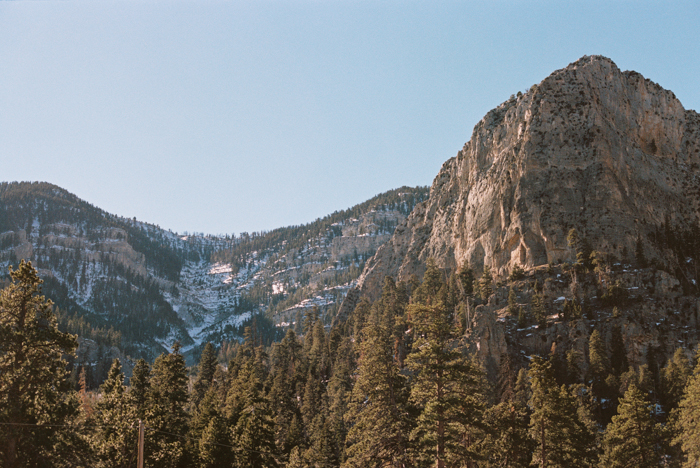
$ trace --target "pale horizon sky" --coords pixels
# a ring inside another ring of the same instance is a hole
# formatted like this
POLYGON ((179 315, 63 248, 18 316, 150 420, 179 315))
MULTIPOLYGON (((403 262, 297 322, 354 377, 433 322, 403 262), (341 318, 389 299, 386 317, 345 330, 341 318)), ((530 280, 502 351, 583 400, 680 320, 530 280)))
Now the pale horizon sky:
POLYGON ((56 184, 108 212, 152 223, 171 230, 223 234, 258 231, 308 222, 402 185, 430 185, 441 165, 469 140, 474 125, 493 107, 584 55, 600 54, 610 58, 623 70, 634 70, 674 92, 686 109, 700 110, 700 2, 621 1, 569 2, 526 0, 478 2, 298 0, 226 1, 162 0, 0 1, 0 181, 44 181, 56 184))

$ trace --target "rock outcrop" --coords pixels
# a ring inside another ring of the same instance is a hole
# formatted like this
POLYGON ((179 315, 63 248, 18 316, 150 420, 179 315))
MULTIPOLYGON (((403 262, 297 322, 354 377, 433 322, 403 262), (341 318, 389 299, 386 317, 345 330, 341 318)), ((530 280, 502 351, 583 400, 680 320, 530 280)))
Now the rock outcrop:
POLYGON ((527 269, 540 265, 572 260, 576 254, 567 246, 567 233, 574 227, 594 248, 623 259, 625 253, 634 252, 637 239, 641 239, 647 259, 661 259, 664 253, 649 241, 649 234, 665 223, 680 228, 698 225, 700 182, 700 116, 692 110, 685 110, 674 94, 634 72, 622 72, 611 60, 600 56, 587 56, 552 74, 526 93, 510 99, 488 113, 474 128, 471 139, 456 156, 445 162, 432 185, 429 200, 417 206, 405 222, 398 226, 393 236, 367 264, 359 283, 363 294, 376 298, 387 273, 402 281, 412 274, 422 276, 427 258, 434 257, 441 268, 456 268, 467 262, 477 271, 487 264, 498 278, 506 275, 517 265, 527 269))

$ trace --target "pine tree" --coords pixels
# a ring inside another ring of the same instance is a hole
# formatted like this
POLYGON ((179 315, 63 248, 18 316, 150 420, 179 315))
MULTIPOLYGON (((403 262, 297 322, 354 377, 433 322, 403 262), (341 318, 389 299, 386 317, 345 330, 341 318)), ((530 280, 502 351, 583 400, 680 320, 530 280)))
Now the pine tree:
POLYGON ((262 384, 254 372, 251 376, 252 380, 245 390, 243 405, 233 432, 233 436, 236 468, 273 468, 277 466, 277 452, 275 442, 275 431, 271 408, 269 402, 261 393, 262 384))
POLYGON ((642 364, 635 372, 635 369, 631 368, 620 376, 619 383, 620 383, 619 390, 620 395, 624 395, 630 386, 634 385, 644 393, 649 394, 653 393, 654 385, 652 374, 646 364, 642 364))
POLYGON ((87 375, 85 366, 81 366, 78 380, 79 386, 79 393, 81 404, 81 410, 86 420, 90 421, 93 416, 93 410, 90 401, 90 397, 88 392, 87 379, 87 375))
POLYGON ((319 379, 311 368, 309 370, 306 379, 302 400, 301 409, 302 420, 305 428, 310 427, 318 412, 322 410, 323 396, 323 388, 320 377, 319 379))
POLYGON ((348 427, 344 419, 353 385, 353 374, 356 368, 352 343, 349 337, 345 337, 338 346, 336 350, 333 368, 327 391, 328 399, 328 424, 334 458, 339 461, 345 459, 345 450, 348 427))
POLYGON ((327 395, 323 394, 322 403, 313 420, 307 428, 309 446, 304 455, 305 460, 309 466, 313 467, 338 466, 339 460, 334 445, 334 439, 330 422, 327 395))
POLYGON ((687 383, 692 373, 692 368, 684 349, 678 348, 674 353, 673 357, 667 363, 661 373, 662 389, 661 393, 662 401, 668 412, 677 407, 683 395, 687 383))
POLYGON ((484 269, 482 275, 479 280, 479 293, 481 298, 485 303, 489 298, 493 292, 492 284, 493 280, 490 268, 488 265, 484 265, 484 269))
POLYGON ((393 358, 392 331, 387 321, 380 316, 379 311, 375 309, 362 333, 362 341, 359 346, 360 355, 357 372, 357 379, 352 390, 352 395, 346 417, 349 423, 347 459, 343 467, 364 467, 405 466, 407 462, 406 455, 410 428, 407 409, 407 388, 399 369, 393 358))
POLYGON ((530 422, 530 435, 536 443, 532 464, 537 466, 553 468, 576 466, 590 466, 594 459, 594 437, 579 415, 577 401, 565 386, 557 386, 551 363, 534 355, 529 372, 532 392, 529 405, 532 410, 530 422))
POLYGON ((594 330, 589 337, 589 369, 588 374, 594 394, 599 400, 607 395, 607 388, 604 382, 610 371, 610 362, 602 339, 598 330, 594 330))
POLYGON ((143 359, 139 359, 134 367, 130 381, 130 385, 128 393, 128 398, 130 406, 134 409, 136 419, 145 420, 146 409, 150 391, 150 368, 147 362, 143 359))
MULTIPOLYGON (((252 357, 247 357, 240 364, 238 369, 230 365, 229 368, 229 386, 224 407, 224 414, 228 421, 229 426, 234 427, 237 423, 240 416, 245 406, 247 394, 251 385, 258 384, 262 381, 262 376, 261 371, 252 357)), ((239 349, 237 359, 239 359, 241 353, 239 349)))
POLYGON ((146 433, 146 442, 150 448, 146 456, 148 466, 172 468, 183 466, 187 463, 187 456, 184 439, 188 431, 188 415, 185 410, 188 401, 187 382, 187 371, 184 358, 180 352, 179 342, 173 345, 173 352, 169 354, 162 354, 156 358, 153 365, 150 382, 150 389, 146 414, 146 424, 151 430, 146 433))
POLYGON ((41 295, 41 280, 30 262, 22 260, 16 270, 10 269, 11 283, 0 292, 0 465, 4 468, 39 465, 50 466, 75 459, 79 454, 65 446, 75 442, 74 431, 67 431, 50 426, 68 424, 78 411, 79 401, 75 393, 71 391, 63 353, 72 354, 77 345, 76 338, 58 330, 55 316, 52 311, 52 302, 41 295), (30 429, 23 425, 37 425, 30 429))
POLYGON ((464 294, 468 297, 474 293, 473 289, 474 277, 474 273, 467 263, 464 263, 460 269, 458 276, 463 289, 464 294))
POLYGON ((305 463, 302 451, 300 447, 295 446, 290 453, 288 464, 287 462, 286 468, 307 468, 308 465, 305 463))
POLYGON ((496 392, 499 402, 511 401, 514 398, 518 375, 514 366, 514 361, 512 355, 507 352, 501 355, 498 372, 498 378, 496 386, 496 392))
POLYGON ((575 349, 571 349, 566 352, 567 384, 573 384, 577 383, 581 381, 581 371, 583 359, 583 355, 575 349))
POLYGON ((522 367, 518 372, 515 386, 514 391, 513 401, 523 406, 527 405, 530 399, 532 394, 529 375, 528 370, 522 367))
POLYGON ((193 385, 192 401, 194 406, 197 406, 207 392, 213 380, 215 372, 217 368, 217 360, 215 351, 213 345, 209 342, 207 342, 202 352, 199 364, 197 377, 193 385))
POLYGON ((233 466, 231 443, 229 432, 224 419, 217 414, 210 418, 208 425, 203 430, 199 440, 198 448, 200 464, 200 468, 228 468, 233 466))
POLYGON ((629 366, 624 342, 619 323, 612 326, 610 347, 611 345, 611 357, 610 362, 613 374, 618 376, 627 371, 629 366))
POLYGON ((99 467, 126 467, 134 457, 136 447, 133 442, 138 439, 137 428, 134 410, 129 404, 123 383, 124 377, 119 359, 114 359, 107 378, 101 387, 102 397, 96 405, 96 415, 95 419, 96 427, 93 437, 93 442, 99 461, 99 467))
POLYGON ((464 358, 454 346, 453 316, 439 299, 440 283, 433 280, 437 276, 435 264, 429 262, 425 277, 430 279, 416 290, 413 303, 409 307, 416 338, 412 352, 407 359, 407 368, 415 374, 410 400, 421 410, 411 437, 418 444, 418 458, 420 463, 435 462, 437 468, 460 463, 470 463, 476 456, 473 445, 481 433, 483 421, 484 401, 483 393, 484 375, 479 365, 473 360, 464 358))
POLYGON ((516 264, 512 269, 508 279, 511 281, 516 281, 521 279, 525 277, 525 273, 521 266, 516 264))
POLYGON ((323 401, 326 389, 325 384, 329 378, 329 363, 330 359, 327 338, 324 327, 321 321, 318 321, 305 337, 305 341, 304 345, 308 355, 308 367, 301 407, 301 413, 303 422, 305 428, 310 428, 319 412, 324 410, 323 401))
POLYGON ((509 291, 508 298, 508 310, 509 314, 513 317, 517 317, 518 316, 518 312, 517 297, 512 287, 511 287, 509 291))
POLYGON ((540 330, 545 330, 547 326, 547 320, 546 313, 543 296, 535 293, 532 297, 531 303, 532 317, 536 322, 540 330))
POLYGON ((528 431, 529 420, 530 416, 525 405, 512 401, 505 401, 488 409, 485 415, 485 424, 488 429, 488 434, 482 445, 482 456, 483 462, 479 465, 489 468, 503 467, 522 468, 530 466, 531 454, 535 448, 534 442, 530 437, 528 431))
POLYGON ((582 271, 591 267, 590 261, 591 249, 586 239, 579 236, 579 235, 575 228, 572 228, 567 235, 567 241, 570 248, 573 248, 576 254, 576 258, 575 267, 577 271, 582 271))
POLYGON ((272 381, 269 397, 275 420, 276 436, 276 442, 278 449, 285 454, 289 454, 292 448, 300 442, 298 434, 292 428, 295 417, 298 425, 300 415, 298 401, 302 395, 297 392, 297 387, 301 381, 300 372, 303 368, 301 353, 301 346, 294 331, 290 329, 280 343, 273 345, 271 377, 272 381))
POLYGON ((528 323, 528 319, 526 311, 522 307, 518 307, 518 321, 517 325, 519 329, 523 329, 527 327, 528 323))
POLYGON ((296 406, 296 385, 294 381, 294 366, 289 362, 293 359, 290 343, 293 342, 295 347, 300 347, 297 342, 295 332, 290 328, 281 342, 272 344, 270 376, 271 384, 269 395, 272 410, 275 416, 276 438, 277 447, 283 453, 289 453, 292 447, 286 447, 286 439, 291 420, 295 413, 296 406))
POLYGON ((423 281, 415 289, 413 293, 413 301, 419 303, 425 303, 437 298, 444 286, 443 275, 433 258, 429 258, 426 263, 426 271, 424 274, 423 281))
POLYGON ((683 468, 688 468, 700 466, 700 349, 696 356, 697 363, 694 369, 693 374, 688 380, 684 393, 677 410, 675 424, 678 435, 674 438, 673 443, 681 448, 685 458, 683 461, 683 468))
POLYGON ((631 385, 619 403, 617 415, 613 417, 606 430, 603 442, 603 448, 604 452, 601 459, 602 466, 616 468, 630 467, 649 468, 661 466, 661 456, 659 442, 662 432, 660 425, 656 424, 653 419, 650 404, 645 400, 644 395, 636 386, 631 385))
MULTIPOLYGON (((201 441, 204 433, 207 429, 213 419, 217 418, 223 421, 222 424, 226 427, 226 422, 223 417, 222 410, 222 403, 215 388, 210 387, 204 397, 194 411, 191 418, 190 427, 188 437, 188 449, 192 454, 192 459, 201 459, 200 449, 202 445, 201 441)), ((211 438, 214 434, 218 434, 219 426, 219 422, 217 425, 211 428, 207 437, 209 437, 208 442, 212 442, 211 438)), ((222 442, 221 437, 217 435, 218 443, 231 445, 230 442, 222 442)), ((211 450, 216 450, 216 447, 210 447, 211 450)))
POLYGON ((362 297, 360 301, 355 308, 349 320, 352 321, 352 334, 355 336, 359 336, 371 309, 371 303, 366 297, 362 297))

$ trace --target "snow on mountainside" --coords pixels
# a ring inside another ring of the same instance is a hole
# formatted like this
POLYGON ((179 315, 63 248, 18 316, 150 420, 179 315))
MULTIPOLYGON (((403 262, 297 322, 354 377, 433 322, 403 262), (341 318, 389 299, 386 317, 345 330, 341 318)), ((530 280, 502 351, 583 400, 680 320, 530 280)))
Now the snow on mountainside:
POLYGON ((277 229, 268 233, 243 233, 238 236, 212 236, 200 234, 177 234, 154 225, 109 214, 58 187, 45 183, 1 183, 0 188, 0 269, 16 264, 21 259, 32 260, 44 280, 44 293, 58 305, 63 327, 75 333, 109 337, 131 355, 154 357, 178 339, 187 353, 207 341, 218 342, 240 338, 245 324, 256 318, 283 326, 296 324, 307 309, 317 307, 320 314, 331 314, 357 279, 366 260, 387 240, 416 204, 427 198, 427 188, 402 188, 382 194, 356 207, 329 215, 310 224, 277 229))
POLYGON ((232 328, 238 327, 255 313, 269 312, 277 326, 293 326, 307 310, 316 307, 321 314, 329 314, 342 300, 349 289, 354 286, 362 265, 391 234, 394 226, 406 217, 397 210, 373 210, 359 216, 330 224, 325 231, 307 239, 302 245, 293 248, 287 240, 262 249, 249 252, 243 256, 243 260, 185 262, 177 286, 178 294, 167 293, 166 298, 185 323, 193 343, 186 350, 205 341, 229 335, 232 328))

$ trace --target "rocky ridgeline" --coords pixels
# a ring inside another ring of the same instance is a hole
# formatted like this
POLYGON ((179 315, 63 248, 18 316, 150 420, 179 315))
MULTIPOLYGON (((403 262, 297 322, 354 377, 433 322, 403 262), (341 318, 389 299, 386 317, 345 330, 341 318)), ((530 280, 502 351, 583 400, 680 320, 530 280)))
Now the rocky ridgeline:
POLYGON ((583 58, 555 72, 524 94, 515 96, 488 113, 474 128, 471 139, 454 158, 447 160, 432 184, 429 200, 418 206, 368 264, 360 280, 363 293, 376 298, 385 274, 401 279, 423 274, 426 259, 433 257, 442 268, 456 268, 466 263, 479 271, 487 264, 498 277, 504 277, 517 265, 527 269, 547 264, 573 260, 573 252, 567 245, 567 232, 575 227, 595 249, 622 258, 625 252, 633 252, 639 238, 649 259, 665 262, 664 251, 649 238, 664 222, 679 230, 698 225, 700 178, 700 117, 693 110, 685 110, 673 93, 633 72, 621 72, 609 58, 593 56, 583 58))
MULTIPOLYGON (((149 272, 146 266, 145 256, 141 253, 136 251, 127 241, 127 234, 123 229, 110 227, 101 229, 98 235, 88 237, 78 226, 62 223, 40 225, 41 231, 37 229, 32 230, 28 236, 26 230, 20 230, 15 233, 9 232, 0 235, 0 240, 4 237, 15 235, 14 247, 11 253, 15 258, 33 259, 37 256, 48 256, 50 252, 61 252, 80 259, 93 265, 111 261, 142 276, 148 276, 149 272)), ((82 289, 89 289, 91 277, 77 272, 75 276, 75 282, 84 284, 82 289)), ((40 268, 40 273, 45 276, 56 276, 60 272, 47 268, 40 268)), ((154 277, 162 287, 172 287, 173 283, 162 278, 154 277)), ((88 299, 76 291, 75 298, 83 303, 88 299)))

